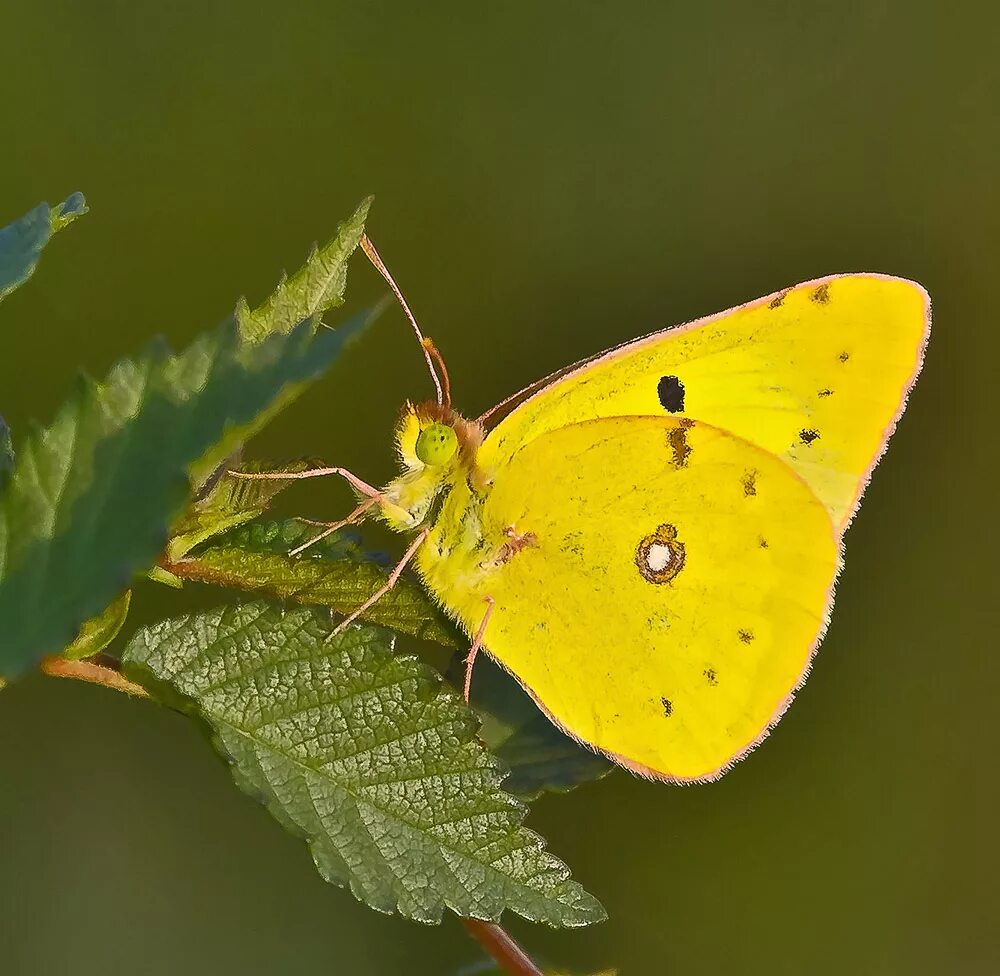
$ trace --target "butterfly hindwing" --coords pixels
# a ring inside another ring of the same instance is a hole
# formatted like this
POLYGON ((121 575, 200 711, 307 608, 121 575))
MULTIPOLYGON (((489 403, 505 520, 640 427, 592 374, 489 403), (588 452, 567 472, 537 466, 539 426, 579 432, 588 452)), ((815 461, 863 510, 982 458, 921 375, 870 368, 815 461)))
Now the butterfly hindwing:
POLYGON ((552 718, 570 734, 644 774, 676 780, 710 779, 756 742, 780 714, 801 679, 825 625, 839 560, 839 542, 827 512, 801 478, 772 454, 707 424, 671 416, 596 419, 543 433, 523 446, 507 464, 497 470, 482 512, 482 535, 494 540, 530 533, 527 545, 467 579, 454 565, 435 572, 436 554, 460 534, 460 519, 446 513, 432 534, 423 569, 429 583, 472 634, 480 622, 485 594, 496 602, 485 636, 485 648, 523 683, 552 718))

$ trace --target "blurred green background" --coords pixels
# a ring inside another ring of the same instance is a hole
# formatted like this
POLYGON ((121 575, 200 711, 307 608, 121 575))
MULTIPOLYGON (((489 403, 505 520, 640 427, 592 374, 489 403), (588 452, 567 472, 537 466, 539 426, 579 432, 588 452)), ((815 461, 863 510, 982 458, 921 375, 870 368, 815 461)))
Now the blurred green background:
MULTIPOLYGON (((1000 246, 997 14, 994 5, 922 2, 594 3, 298 3, 1 1, 0 223, 82 189, 93 211, 54 241, 33 280, 0 308, 0 409, 15 430, 52 416, 81 367, 96 375, 161 332, 177 346, 224 317, 242 292, 257 301, 369 192, 377 194, 369 228, 426 329, 448 357, 458 405, 472 416, 545 372, 628 338, 830 272, 873 269, 920 279, 935 299, 935 330, 923 375, 853 528, 832 627, 809 682, 771 740, 716 785, 678 789, 621 775, 535 804, 530 821, 609 909, 610 921, 586 931, 556 932, 512 921, 510 928, 538 955, 585 972, 615 965, 625 974, 930 974, 998 971, 997 692, 996 482, 997 270, 1000 246)), ((0 942, 4 974, 408 974, 451 974, 478 956, 456 921, 429 928, 374 914, 316 876, 306 850, 237 789, 192 722, 98 689, 35 676, 0 695, 0 942)), ((401 400, 430 391, 412 336, 393 309, 348 361, 258 438, 253 451, 264 458, 319 454, 377 482, 394 473, 389 435, 401 400)), ((226 598, 204 588, 177 596, 149 585, 138 590, 132 624, 226 598)), ((350 500, 341 486, 307 485, 282 503, 300 513, 334 518, 350 500)), ((373 302, 385 288, 358 256, 348 291, 354 308, 373 302)))

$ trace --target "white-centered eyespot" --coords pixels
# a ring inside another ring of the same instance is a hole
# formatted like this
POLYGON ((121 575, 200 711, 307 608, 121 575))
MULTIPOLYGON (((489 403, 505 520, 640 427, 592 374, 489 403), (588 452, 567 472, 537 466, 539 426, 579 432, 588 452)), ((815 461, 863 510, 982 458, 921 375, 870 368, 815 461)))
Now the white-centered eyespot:
POLYGON ((643 538, 637 546, 635 554, 635 562, 644 579, 653 584, 664 584, 675 578, 683 568, 686 555, 684 544, 677 537, 677 531, 673 525, 664 523, 652 533, 643 538))

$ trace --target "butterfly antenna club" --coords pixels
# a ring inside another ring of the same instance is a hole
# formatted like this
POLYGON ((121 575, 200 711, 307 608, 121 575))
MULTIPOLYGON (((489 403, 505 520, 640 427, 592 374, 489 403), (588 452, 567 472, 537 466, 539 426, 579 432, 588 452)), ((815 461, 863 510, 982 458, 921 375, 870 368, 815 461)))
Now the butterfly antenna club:
MULTIPOLYGON (((440 370, 440 377, 443 388, 443 405, 450 408, 451 406, 451 396, 450 379, 446 365, 440 352, 431 338, 427 337, 422 340, 421 344, 425 351, 425 353, 429 353, 435 363, 440 370)), ((442 402, 439 397, 439 403, 442 402)))
POLYGON ((362 249, 372 264, 385 280, 394 294, 416 335, 421 346, 428 369, 435 387, 437 404, 450 406, 450 387, 442 359, 433 342, 424 336, 401 291, 386 267, 374 245, 367 235, 363 233, 360 243, 362 249), (436 369, 435 362, 440 363, 445 377, 444 387, 436 369))

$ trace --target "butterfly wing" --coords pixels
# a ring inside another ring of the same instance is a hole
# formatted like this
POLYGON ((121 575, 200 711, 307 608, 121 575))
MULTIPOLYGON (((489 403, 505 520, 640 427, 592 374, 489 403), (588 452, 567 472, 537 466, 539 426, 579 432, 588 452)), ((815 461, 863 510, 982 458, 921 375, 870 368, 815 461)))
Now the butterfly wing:
POLYGON ((461 568, 450 555, 470 527, 468 511, 444 511, 432 533, 421 570, 431 586, 471 633, 481 622, 486 594, 495 600, 483 646, 521 681, 551 718, 571 735, 646 776, 683 781, 713 778, 754 745, 780 716, 802 678, 825 627, 839 560, 839 543, 827 511, 802 479, 774 455, 713 426, 676 417, 605 418, 551 430, 529 441, 496 475, 481 515, 482 538, 499 543, 509 528, 531 536, 529 544, 508 558, 479 553, 476 566, 461 568))
POLYGON ((826 506, 839 531, 846 527, 901 412, 919 369, 929 330, 930 301, 922 287, 912 281, 869 274, 852 274, 816 280, 687 325, 660 332, 619 347, 528 389, 485 418, 487 423, 507 411, 480 451, 480 463, 499 470, 527 443, 546 432, 591 418, 635 415, 689 417, 723 428, 773 453, 791 466, 808 484, 826 506))

